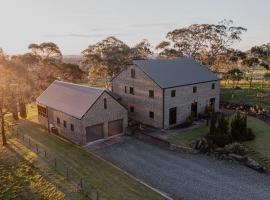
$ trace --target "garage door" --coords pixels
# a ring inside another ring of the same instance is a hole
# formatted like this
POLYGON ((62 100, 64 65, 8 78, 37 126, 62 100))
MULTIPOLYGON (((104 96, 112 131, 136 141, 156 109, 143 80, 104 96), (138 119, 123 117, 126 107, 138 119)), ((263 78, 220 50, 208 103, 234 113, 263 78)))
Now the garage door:
POLYGON ((119 134, 123 132, 123 119, 119 119, 119 120, 112 121, 108 123, 108 134, 109 136, 113 136, 119 134))
POLYGON ((86 141, 87 143, 90 142, 100 139, 104 138, 103 125, 104 124, 97 124, 99 125, 90 126, 86 127, 86 141))

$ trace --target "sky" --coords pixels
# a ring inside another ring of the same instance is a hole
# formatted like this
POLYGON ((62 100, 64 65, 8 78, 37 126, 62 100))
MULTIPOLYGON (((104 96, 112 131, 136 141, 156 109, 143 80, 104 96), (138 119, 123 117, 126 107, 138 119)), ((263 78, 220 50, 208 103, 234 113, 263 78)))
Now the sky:
POLYGON ((248 30, 242 37, 242 41, 236 44, 235 48, 246 50, 255 45, 259 45, 270 42, 270 0, 0 0, 0 46, 7 54, 15 54, 27 52, 27 47, 30 43, 55 42, 60 48, 64 55, 77 55, 89 45, 97 42, 109 36, 115 36, 129 45, 133 45, 139 42, 143 39, 148 39, 154 47, 165 38, 167 32, 196 23, 217 23, 223 19, 229 19, 233 20, 235 25, 247 28, 248 30))

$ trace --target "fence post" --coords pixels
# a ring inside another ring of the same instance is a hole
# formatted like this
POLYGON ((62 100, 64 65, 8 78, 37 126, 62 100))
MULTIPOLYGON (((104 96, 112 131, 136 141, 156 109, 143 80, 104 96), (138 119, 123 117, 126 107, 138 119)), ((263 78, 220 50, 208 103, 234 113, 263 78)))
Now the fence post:
POLYGON ((54 160, 54 166, 56 169, 57 164, 56 161, 56 157, 54 160))
POLYGON ((69 178, 69 171, 67 166, 66 173, 67 181, 69 178))
POLYGON ((30 136, 28 139, 29 147, 31 147, 31 143, 30 136))
POLYGON ((38 144, 36 144, 36 149, 37 153, 39 153, 38 144))
POLYGON ((46 149, 45 151, 44 149, 44 153, 45 159, 47 156, 46 149))
POLYGON ((83 180, 81 176, 80 181, 81 192, 82 190, 83 192, 83 180))
POLYGON ((97 191, 96 197, 97 196, 96 200, 99 200, 99 192, 97 191))

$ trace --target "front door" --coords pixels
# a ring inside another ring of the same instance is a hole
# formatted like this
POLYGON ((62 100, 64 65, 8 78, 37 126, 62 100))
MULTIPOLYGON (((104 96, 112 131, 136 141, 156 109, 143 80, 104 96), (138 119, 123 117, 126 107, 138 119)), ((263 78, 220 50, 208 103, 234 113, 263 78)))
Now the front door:
POLYGON ((177 118, 177 107, 173 107, 175 108, 170 108, 169 111, 169 125, 171 125, 176 124, 177 118))
POLYGON ((212 112, 215 112, 215 98, 211 98, 210 101, 210 105, 212 112))
POLYGON ((197 102, 193 102, 191 105, 191 116, 196 118, 197 116, 197 102))

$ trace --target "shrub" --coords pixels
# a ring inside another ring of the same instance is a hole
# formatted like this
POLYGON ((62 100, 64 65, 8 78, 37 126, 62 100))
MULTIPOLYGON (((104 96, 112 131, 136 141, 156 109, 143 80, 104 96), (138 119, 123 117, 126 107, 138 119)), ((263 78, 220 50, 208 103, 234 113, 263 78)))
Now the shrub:
POLYGON ((237 155, 242 155, 242 156, 247 154, 248 152, 248 151, 245 146, 239 143, 235 142, 236 143, 229 144, 224 147, 225 151, 229 152, 230 153, 239 154, 237 155))
POLYGON ((211 120, 210 128, 209 132, 207 136, 207 139, 219 147, 223 147, 228 144, 231 143, 232 139, 229 130, 229 119, 224 116, 226 115, 222 114, 218 117, 217 117, 214 115, 212 115, 211 120))
POLYGON ((235 117, 232 119, 231 124, 231 134, 234 141, 242 142, 243 141, 253 140, 255 137, 254 133, 253 132, 250 128, 247 128, 247 116, 241 116, 240 112, 239 114, 238 112, 235 117))
POLYGON ((25 118, 23 119, 27 118, 26 104, 22 102, 20 102, 19 105, 20 113, 20 117, 25 118))
POLYGON ((186 124, 190 126, 191 125, 192 125, 194 121, 194 117, 192 115, 190 116, 186 119, 186 124))

